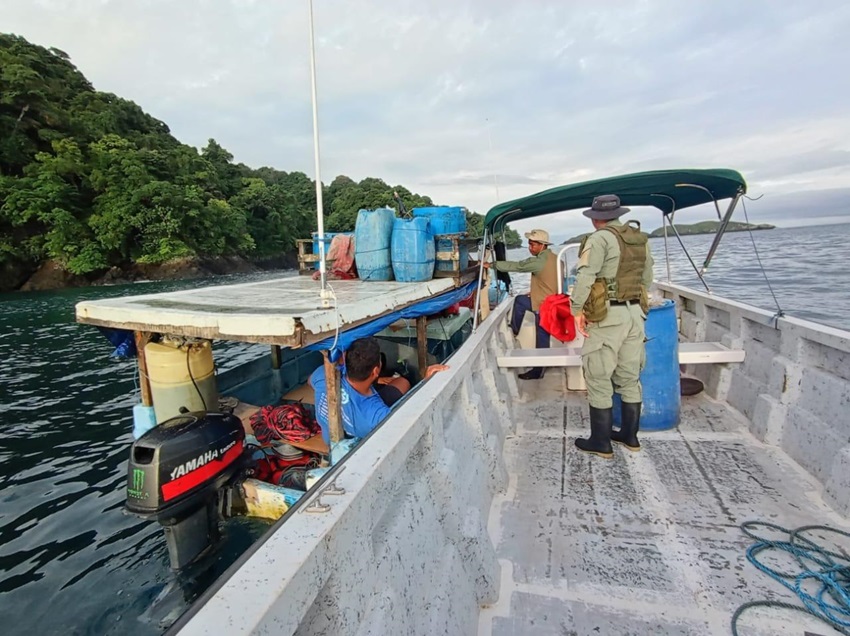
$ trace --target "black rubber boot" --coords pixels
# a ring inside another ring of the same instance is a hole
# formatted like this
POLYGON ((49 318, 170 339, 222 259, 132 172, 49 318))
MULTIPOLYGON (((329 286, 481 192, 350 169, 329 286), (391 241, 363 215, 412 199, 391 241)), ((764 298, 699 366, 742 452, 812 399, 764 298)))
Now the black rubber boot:
POLYGON ((541 367, 534 367, 525 372, 517 375, 519 379, 528 380, 534 380, 541 379, 544 374, 544 369, 541 367))
POLYGON ((606 459, 611 459, 613 456, 613 450, 611 444, 611 437, 613 414, 612 408, 600 409, 590 406, 590 416, 591 434, 589 439, 576 439, 575 444, 578 449, 586 452, 595 454, 606 459))
POLYGON ((632 403, 622 402, 621 417, 621 427, 619 431, 612 432, 610 439, 623 445, 629 450, 635 452, 640 450, 640 444, 637 437, 641 411, 641 403, 632 403))

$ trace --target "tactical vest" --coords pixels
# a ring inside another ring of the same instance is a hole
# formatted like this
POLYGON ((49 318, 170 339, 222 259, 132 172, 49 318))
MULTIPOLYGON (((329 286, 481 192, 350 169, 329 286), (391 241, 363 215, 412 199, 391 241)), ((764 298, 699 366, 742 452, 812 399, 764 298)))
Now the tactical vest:
POLYGON ((649 237, 640 230, 640 222, 632 220, 620 226, 605 226, 601 229, 609 231, 616 236, 620 247, 620 256, 617 273, 613 279, 601 279, 606 285, 608 300, 624 301, 640 300, 643 292, 642 279, 646 258, 646 246, 649 237))
MULTIPOLYGON (((617 272, 613 278, 597 278, 593 284, 583 309, 588 321, 597 322, 604 320, 607 315, 608 301, 639 301, 644 313, 649 311, 647 290, 642 286, 642 276, 646 260, 646 245, 649 237, 640 231, 640 224, 636 221, 631 221, 621 226, 605 226, 599 229, 608 230, 616 236, 620 252, 617 272)), ((579 253, 583 253, 588 236, 581 241, 579 253)))

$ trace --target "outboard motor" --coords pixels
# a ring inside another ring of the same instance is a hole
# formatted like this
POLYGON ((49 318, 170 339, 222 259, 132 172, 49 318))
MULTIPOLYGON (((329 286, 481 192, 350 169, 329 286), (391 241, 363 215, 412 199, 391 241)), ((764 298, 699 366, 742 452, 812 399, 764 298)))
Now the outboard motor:
POLYGON ((133 444, 128 468, 127 511, 147 519, 155 519, 163 525, 172 569, 179 570, 193 561, 218 538, 218 524, 221 517, 220 505, 227 490, 241 471, 245 432, 239 418, 229 413, 193 412, 169 419, 146 433, 133 444))

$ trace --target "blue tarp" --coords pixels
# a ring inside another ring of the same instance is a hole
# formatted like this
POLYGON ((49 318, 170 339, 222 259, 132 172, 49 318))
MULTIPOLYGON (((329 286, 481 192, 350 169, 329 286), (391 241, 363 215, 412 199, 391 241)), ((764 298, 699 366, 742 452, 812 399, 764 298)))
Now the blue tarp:
POLYGON ((110 342, 115 348, 110 357, 123 360, 133 358, 137 355, 133 331, 109 328, 99 326, 98 329, 110 342))
POLYGON ((369 322, 339 334, 338 338, 331 337, 306 347, 307 350, 329 350, 331 360, 336 361, 342 352, 348 349, 355 340, 373 335, 381 331, 399 319, 409 319, 436 314, 454 304, 466 299, 475 289, 478 281, 473 281, 464 286, 380 317, 369 322))

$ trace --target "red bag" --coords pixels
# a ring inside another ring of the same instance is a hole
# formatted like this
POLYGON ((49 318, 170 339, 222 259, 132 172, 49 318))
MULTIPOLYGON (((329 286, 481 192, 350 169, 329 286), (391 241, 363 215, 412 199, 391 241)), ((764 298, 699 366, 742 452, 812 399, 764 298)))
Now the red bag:
POLYGON ((575 321, 570 308, 570 297, 565 294, 554 294, 549 296, 544 300, 539 309, 539 325, 551 335, 562 342, 568 342, 574 340, 576 334, 575 321))

